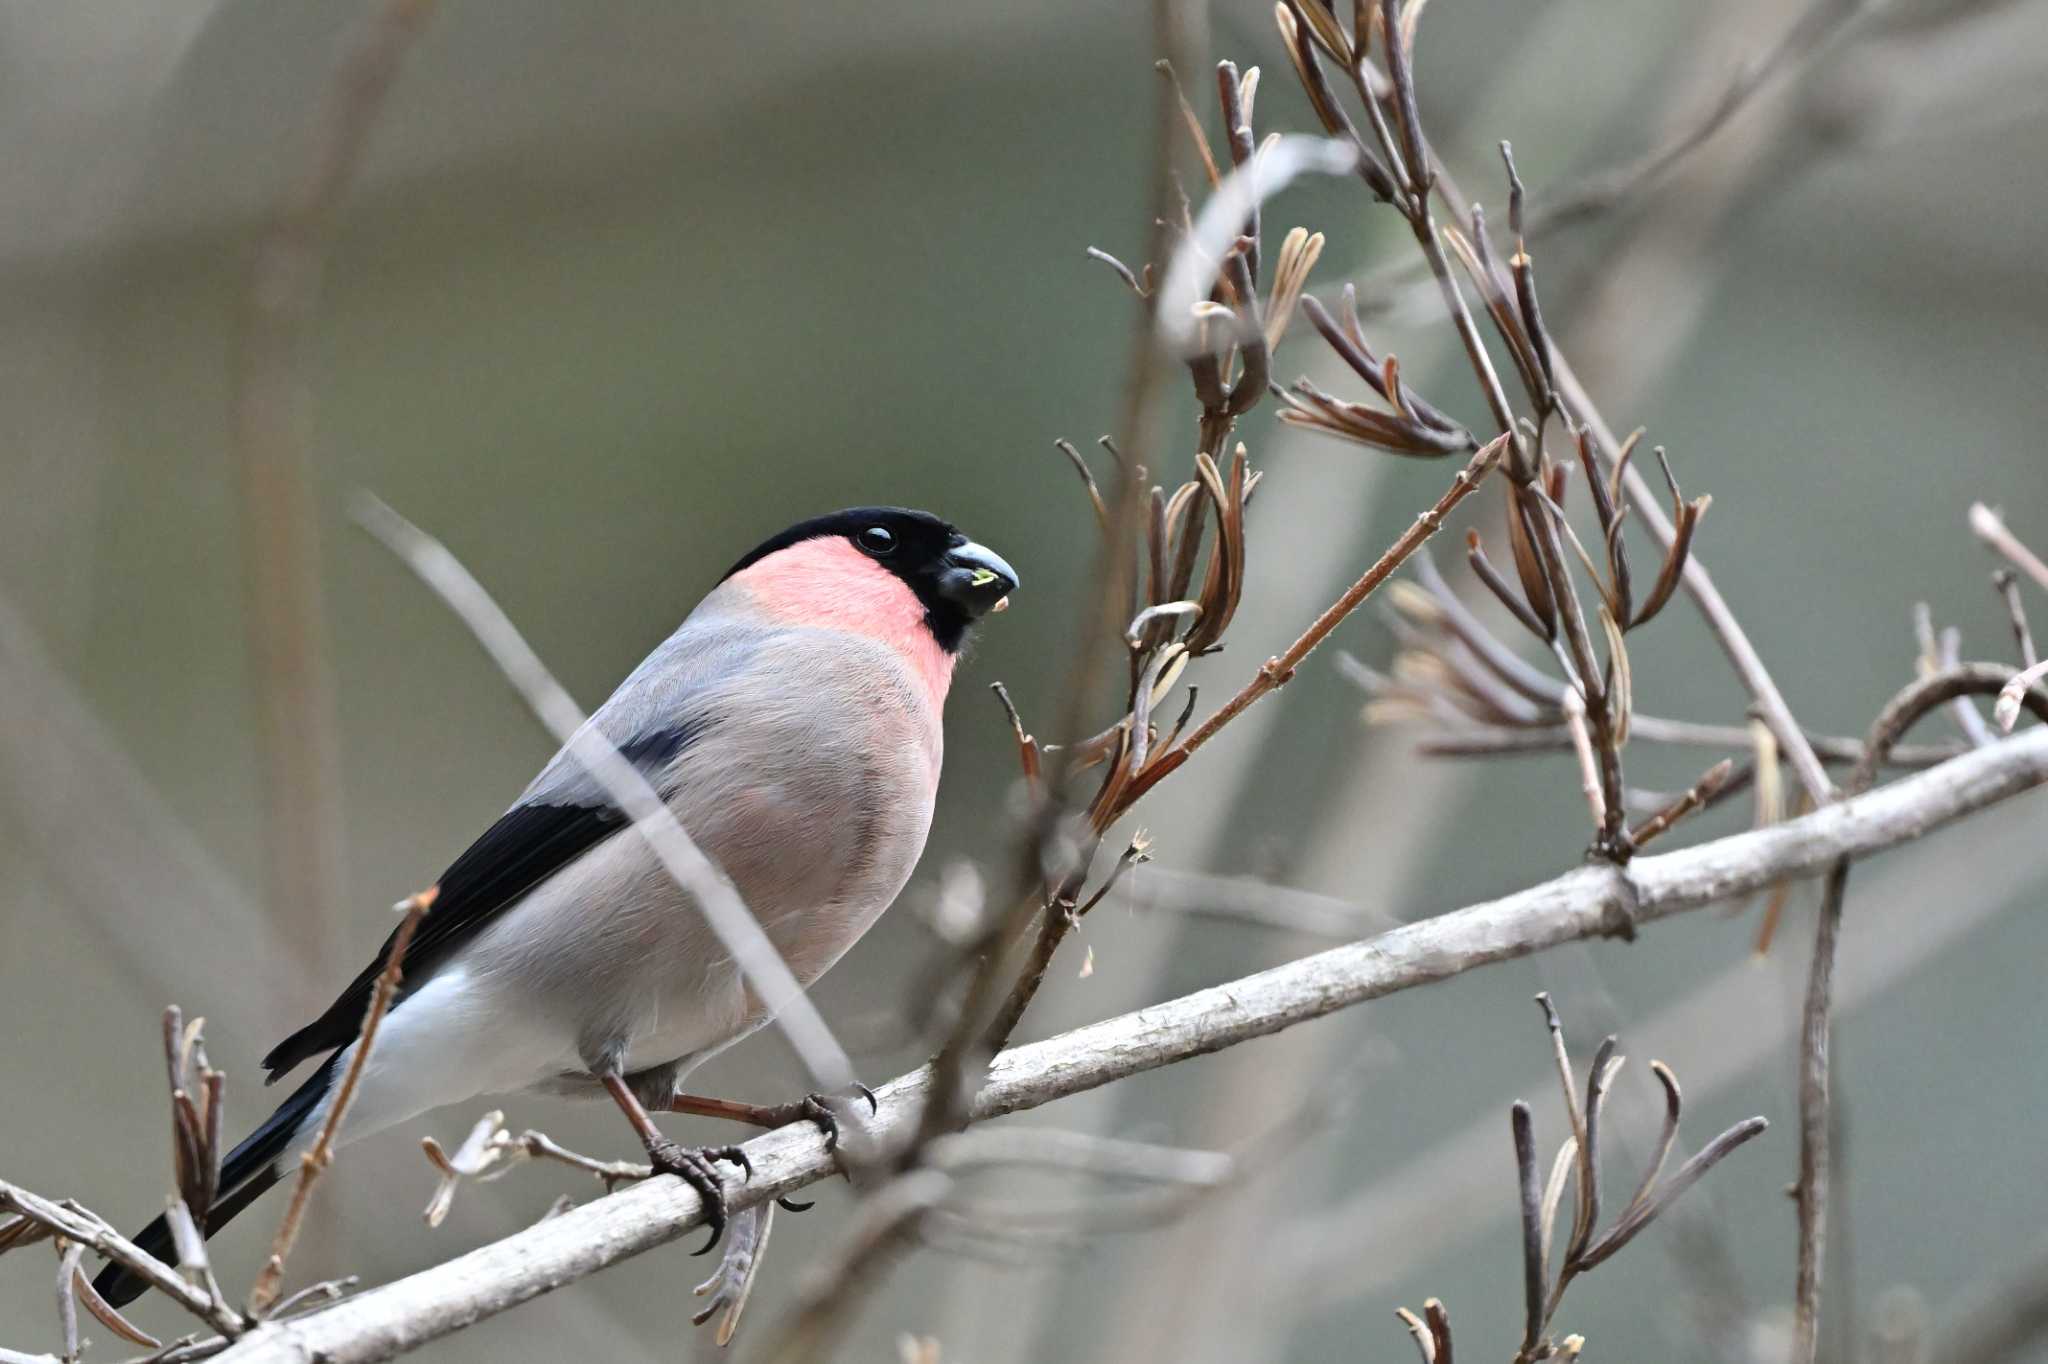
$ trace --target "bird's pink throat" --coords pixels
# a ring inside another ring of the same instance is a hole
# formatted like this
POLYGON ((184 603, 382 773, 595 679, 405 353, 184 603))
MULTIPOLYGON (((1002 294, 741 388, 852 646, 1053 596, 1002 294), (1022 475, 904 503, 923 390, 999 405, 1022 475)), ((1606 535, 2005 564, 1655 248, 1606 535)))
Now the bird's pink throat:
POLYGON ((926 622, 924 606, 905 582, 840 537, 809 539, 765 557, 729 580, 747 591, 756 608, 773 619, 791 624, 842 630, 878 640, 897 651, 926 688, 934 705, 942 703, 949 687, 955 657, 940 646, 926 622))

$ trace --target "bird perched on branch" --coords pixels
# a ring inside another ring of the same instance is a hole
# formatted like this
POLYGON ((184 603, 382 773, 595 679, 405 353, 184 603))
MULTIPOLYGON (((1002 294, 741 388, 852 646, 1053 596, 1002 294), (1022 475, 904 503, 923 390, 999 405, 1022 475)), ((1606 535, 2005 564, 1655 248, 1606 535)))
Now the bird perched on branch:
MULTIPOLYGON (((852 946, 904 887, 927 838, 941 768, 943 703, 959 651, 976 620, 1003 605, 1018 579, 1005 560, 926 512, 868 506, 793 525, 742 557, 675 632, 633 671, 589 721, 646 777, 699 847, 730 879, 800 983, 807 987, 852 946)), ((607 1093, 632 1122, 656 1171, 680 1175, 702 1194, 715 1240, 725 1215, 716 1158, 745 1163, 735 1147, 687 1149, 661 1135, 647 1110, 740 1112, 745 1107, 678 1096, 689 1070, 770 1020, 695 905, 567 748, 546 766, 508 811, 444 872, 402 961, 402 990, 381 1026, 339 1136, 352 1140, 477 1095, 530 1090, 607 1093)), ((210 1236, 296 1165, 324 1122, 396 935, 322 1015, 281 1042, 263 1059, 272 1081, 316 1056, 325 1060, 226 1160, 205 1229, 210 1236)), ((143 1282, 110 1265, 95 1285, 116 1306, 140 1294, 143 1282)), ((135 1239, 146 1250, 170 1260, 173 1238, 161 1217, 135 1239)), ((821 1116, 813 1101, 755 1114, 821 1116)))

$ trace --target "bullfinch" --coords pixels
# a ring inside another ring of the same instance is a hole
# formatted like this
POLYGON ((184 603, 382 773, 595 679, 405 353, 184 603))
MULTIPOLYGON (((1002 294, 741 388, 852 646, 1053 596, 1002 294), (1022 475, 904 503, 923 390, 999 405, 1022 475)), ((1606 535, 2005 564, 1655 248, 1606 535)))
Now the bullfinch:
MULTIPOLYGON (((748 552, 589 720, 643 773, 696 843, 728 876, 800 982, 808 987, 858 940, 903 888, 926 843, 942 761, 942 704, 968 631, 1018 585, 1006 561, 930 513, 864 506, 796 524, 748 552)), ((655 1169, 681 1175, 703 1194, 715 1237, 723 1218, 722 1185, 710 1159, 743 1160, 734 1148, 687 1149, 661 1136, 647 1109, 669 1110, 688 1071, 770 1021, 701 915, 589 774, 564 750, 445 872, 403 961, 402 992, 388 1012, 339 1137, 350 1141, 477 1095, 525 1091, 608 1094, 632 1122, 655 1169)), ((319 1066, 225 1161, 205 1230, 210 1236, 294 1167, 325 1121, 390 941, 319 1017, 280 1042, 262 1061, 271 1082, 314 1057, 319 1066)), ((116 1306, 133 1299, 145 1285, 111 1265, 95 1285, 116 1306)), ((134 1239, 161 1259, 175 1256, 169 1229, 161 1217, 134 1239)))

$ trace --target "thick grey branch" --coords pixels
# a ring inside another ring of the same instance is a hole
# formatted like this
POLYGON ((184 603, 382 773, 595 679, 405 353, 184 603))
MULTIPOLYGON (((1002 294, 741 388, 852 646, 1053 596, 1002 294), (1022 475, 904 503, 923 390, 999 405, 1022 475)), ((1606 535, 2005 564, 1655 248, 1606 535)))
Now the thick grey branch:
MULTIPOLYGON (((1555 946, 1690 911, 1917 838, 1961 816, 2048 782, 2048 727, 2041 727, 1803 818, 1667 854, 1638 857, 1626 869, 1590 865, 1502 899, 1437 916, 1223 985, 1010 1050, 995 1058, 971 1111, 975 1121, 993 1118, 1244 1042, 1356 1004, 1555 946)), ((674 1177, 659 1177, 583 1206, 430 1269, 292 1321, 262 1325, 220 1357, 224 1360, 357 1364, 385 1360, 681 1236, 702 1221, 697 1195, 674 1177)), ((730 1197, 733 1208, 747 1207, 831 1176, 837 1168, 816 1129, 805 1122, 747 1143, 756 1174, 730 1197)), ((930 1075, 921 1069, 882 1088, 872 1130, 884 1141, 914 1132, 930 1075)))

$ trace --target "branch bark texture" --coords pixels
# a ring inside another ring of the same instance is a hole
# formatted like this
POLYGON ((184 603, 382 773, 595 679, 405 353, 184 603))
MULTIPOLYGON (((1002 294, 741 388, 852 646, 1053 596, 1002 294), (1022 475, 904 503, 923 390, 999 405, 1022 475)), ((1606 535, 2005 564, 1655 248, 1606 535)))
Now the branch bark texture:
MULTIPOLYGON (((1583 867, 1516 894, 1421 921, 1225 984, 1008 1051, 995 1058, 971 1111, 975 1121, 993 1118, 1232 1046, 1353 1005, 1578 939, 1608 935, 1827 869, 1839 858, 1862 856, 1912 840, 1974 811, 2048 782, 2048 727, 2042 727, 1797 820, 1628 864, 1583 867)), ((224 1360, 366 1364, 398 1355, 681 1236, 703 1222, 697 1194, 675 1178, 660 1176, 304 1318, 261 1326, 219 1357, 224 1360)), ((730 1207, 743 1208, 829 1177, 837 1168, 815 1127, 798 1123, 747 1143, 755 1174, 731 1192, 730 1207)), ((883 1087, 872 1129, 884 1141, 914 1132, 931 1077, 922 1069, 883 1087)))

